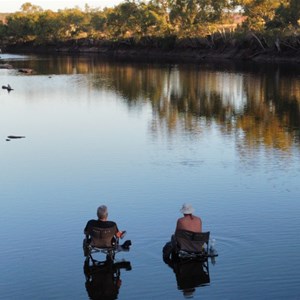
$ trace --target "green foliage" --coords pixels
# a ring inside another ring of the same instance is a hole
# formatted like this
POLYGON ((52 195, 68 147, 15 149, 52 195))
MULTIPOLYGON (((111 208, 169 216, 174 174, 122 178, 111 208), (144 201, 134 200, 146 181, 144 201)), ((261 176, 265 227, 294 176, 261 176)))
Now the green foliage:
POLYGON ((90 24, 91 27, 93 31, 96 31, 104 33, 104 32, 106 29, 107 20, 107 16, 104 12, 100 11, 95 12, 91 13, 90 24))
POLYGON ((58 14, 48 10, 39 15, 39 17, 36 24, 35 30, 36 38, 36 42, 40 43, 47 42, 57 41, 64 38, 62 34, 62 30, 63 26, 61 18, 58 18, 58 14))
POLYGON ((39 16, 33 13, 14 13, 16 14, 9 15, 7 18, 7 32, 8 36, 15 37, 13 38, 17 41, 22 41, 26 42, 27 41, 32 40, 35 35, 35 28, 36 22, 39 16))
POLYGON ((2 21, 0 21, 0 39, 2 39, 6 37, 7 35, 7 26, 5 24, 4 25, 2 21))
POLYGON ((42 10, 43 9, 39 6, 34 5, 29 2, 27 2, 23 4, 22 3, 21 10, 24 13, 32 13, 41 12, 42 10))
POLYGON ((34 5, 29 2, 24 3, 21 7, 21 11, 6 16, 6 20, 0 27, 0 32, 2 39, 18 42, 34 41, 37 43, 41 43, 79 39, 86 37, 92 37, 102 39, 123 39, 129 38, 140 39, 144 37, 159 37, 162 48, 172 48, 173 38, 189 38, 203 37, 217 33, 222 34, 228 32, 234 28, 242 28, 234 23, 234 16, 238 7, 245 17, 243 25, 244 31, 260 31, 290 28, 299 28, 300 10, 300 0, 154 0, 144 1, 126 0, 113 8, 91 9, 86 5, 84 12, 78 8, 66 9, 55 12, 49 10, 43 11, 41 7, 34 5))
POLYGON ((170 3, 170 19, 172 26, 175 30, 180 36, 184 36, 187 34, 190 36, 197 36, 199 32, 205 26, 212 24, 216 24, 221 22, 222 16, 226 9, 233 8, 230 1, 224 0, 171 0, 170 3))
POLYGON ((244 15, 248 18, 244 24, 245 27, 251 30, 261 30, 273 28, 285 28, 291 25, 299 28, 300 10, 300 0, 240 0, 239 3, 243 7, 244 15))
POLYGON ((295 27, 299 27, 300 17, 300 1, 298 0, 290 0, 289 2, 285 4, 281 3, 281 5, 279 6, 275 12, 275 16, 273 20, 267 24, 268 29, 269 28, 285 28, 290 26, 291 25, 295 27))

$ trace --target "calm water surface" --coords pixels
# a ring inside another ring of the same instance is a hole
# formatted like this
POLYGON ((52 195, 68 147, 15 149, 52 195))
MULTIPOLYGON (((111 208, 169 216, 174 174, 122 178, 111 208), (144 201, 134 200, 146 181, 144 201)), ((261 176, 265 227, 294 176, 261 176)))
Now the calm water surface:
POLYGON ((1 248, 0 299, 89 299, 83 269, 82 232, 87 220, 96 217, 96 207, 104 203, 108 205, 111 219, 116 221, 121 229, 126 229, 133 244, 130 253, 119 253, 116 259, 129 261, 132 267, 131 271, 121 270, 120 278, 122 282, 118 292, 118 299, 183 299, 188 294, 182 291, 175 273, 162 261, 161 250, 173 232, 182 202, 191 202, 202 219, 204 231, 210 231, 219 253, 215 264, 209 263, 209 281, 198 282, 192 296, 196 299, 300 299, 300 189, 300 65, 215 64, 187 65, 144 63, 107 62, 95 58, 47 57, 1 54, 2 62, 11 63, 13 70, 0 69, 0 86, 10 84, 14 90, 9 93, 4 89, 0 89, 0 201, 1 221, 0 232, 1 248), (20 74, 17 69, 30 67, 36 72, 32 75, 20 74), (7 135, 25 135, 24 139, 6 141, 7 135))

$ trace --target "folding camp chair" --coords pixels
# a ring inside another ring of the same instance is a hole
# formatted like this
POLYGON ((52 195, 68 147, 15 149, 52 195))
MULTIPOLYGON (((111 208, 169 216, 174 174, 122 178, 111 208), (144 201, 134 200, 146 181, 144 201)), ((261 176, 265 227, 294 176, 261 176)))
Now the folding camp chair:
POLYGON ((107 259, 114 260, 116 252, 124 251, 128 251, 132 241, 125 241, 124 245, 119 245, 119 238, 115 237, 116 230, 116 226, 108 228, 103 228, 93 227, 89 235, 86 235, 86 237, 83 241, 84 256, 90 257, 92 261, 95 261, 91 255, 98 252, 106 254, 107 259))
POLYGON ((209 240, 210 232, 206 232, 198 233, 193 232, 184 230, 177 230, 175 234, 172 239, 173 248, 172 255, 178 258, 206 258, 210 256, 209 245, 209 240))

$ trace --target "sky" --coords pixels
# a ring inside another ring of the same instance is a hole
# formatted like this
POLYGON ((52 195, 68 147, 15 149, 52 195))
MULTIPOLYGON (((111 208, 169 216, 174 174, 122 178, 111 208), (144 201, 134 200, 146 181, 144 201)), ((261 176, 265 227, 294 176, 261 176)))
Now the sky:
POLYGON ((22 4, 28 2, 34 5, 41 6, 45 10, 50 9, 57 12, 58 9, 73 8, 77 6, 83 9, 86 3, 93 8, 97 8, 112 7, 124 1, 121 0, 8 0, 4 1, 2 0, 0 6, 0 12, 14 12, 19 11, 22 4))

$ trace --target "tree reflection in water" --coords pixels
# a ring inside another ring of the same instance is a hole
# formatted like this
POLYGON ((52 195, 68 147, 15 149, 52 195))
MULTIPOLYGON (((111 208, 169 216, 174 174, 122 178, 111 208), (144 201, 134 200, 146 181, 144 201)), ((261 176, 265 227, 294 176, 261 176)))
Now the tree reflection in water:
POLYGON ((90 82, 94 87, 117 92, 130 108, 142 107, 146 102, 152 106, 153 117, 150 127, 153 135, 165 134, 169 135, 178 130, 193 134, 198 134, 214 126, 223 134, 232 135, 237 138, 237 150, 241 155, 250 149, 257 149, 262 146, 268 149, 275 149, 286 152, 290 151, 295 144, 299 150, 300 138, 300 87, 299 66, 253 63, 205 63, 197 65, 160 63, 127 62, 109 61, 96 57, 57 57, 46 61, 48 66, 41 66, 38 61, 33 60, 29 61, 29 67, 43 73, 44 71, 71 74, 90 74, 90 82))
POLYGON ((296 143, 299 149, 300 137, 300 79, 297 75, 298 69, 288 71, 278 66, 255 68, 241 68, 234 66, 221 71, 211 71, 209 66, 167 65, 163 67, 153 64, 135 64, 123 63, 105 64, 97 65, 97 72, 94 76, 94 84, 108 87, 121 94, 122 98, 126 100, 129 107, 141 105, 146 101, 151 104, 153 111, 153 117, 151 128, 153 134, 170 134, 174 131, 181 130, 195 134, 201 134, 201 130, 215 126, 224 134, 236 135, 238 142, 238 149, 255 149, 261 146, 282 151, 289 151, 296 143))

